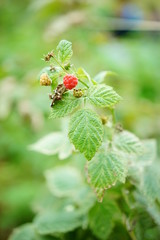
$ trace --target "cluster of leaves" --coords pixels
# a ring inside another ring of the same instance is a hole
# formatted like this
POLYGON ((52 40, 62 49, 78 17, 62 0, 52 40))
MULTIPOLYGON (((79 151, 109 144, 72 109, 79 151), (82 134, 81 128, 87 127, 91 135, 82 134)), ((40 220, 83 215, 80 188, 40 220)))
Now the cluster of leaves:
POLYGON ((94 193, 87 184, 85 180, 83 169, 84 159, 80 156, 74 160, 79 161, 80 167, 76 166, 73 162, 68 165, 66 164, 47 170, 45 173, 47 188, 42 188, 42 192, 37 196, 32 206, 32 208, 36 214, 33 223, 26 224, 14 231, 9 240, 34 240, 83 239, 98 239, 102 240, 109 239, 137 239, 158 240, 160 235, 160 215, 159 204, 160 198, 158 190, 160 181, 158 173, 159 164, 155 161, 155 141, 148 140, 143 143, 146 147, 146 156, 134 159, 129 169, 131 173, 127 184, 123 185, 118 185, 113 188, 109 189, 105 195, 102 203, 97 202, 94 193))
MULTIPOLYGON (((62 80, 62 76, 73 73, 77 77, 82 88, 83 95, 77 98, 73 93, 73 90, 65 93, 60 101, 55 102, 50 117, 51 119, 71 115, 69 126, 69 131, 68 135, 70 142, 74 145, 75 149, 84 154, 84 155, 89 162, 87 167, 88 171, 88 178, 91 185, 96 191, 98 199, 102 201, 104 190, 114 185, 117 181, 124 182, 127 175, 127 162, 125 159, 124 154, 138 154, 143 151, 143 147, 139 139, 131 133, 126 131, 116 132, 114 120, 114 106, 122 99, 113 89, 113 88, 103 83, 105 75, 104 72, 92 79, 89 75, 83 68, 75 69, 73 65, 70 64, 70 60, 73 52, 71 43, 63 39, 58 45, 55 52, 47 55, 52 57, 44 57, 51 62, 51 68, 47 72, 48 76, 51 78, 52 82, 51 90, 55 89, 60 81, 62 80), (101 118, 93 107, 99 108, 103 108, 103 118, 106 108, 109 109, 112 114, 112 119, 110 120, 103 126, 101 118), (105 136, 104 131, 111 133, 105 136), (58 69, 55 63, 59 64, 58 69)), ((53 143, 48 139, 52 138, 50 134, 46 142, 46 138, 31 146, 32 149, 38 149, 45 152, 44 146, 47 141, 47 148, 51 145, 51 154, 55 150, 53 143)), ((59 133, 58 142, 56 136, 54 135, 56 143, 60 147, 59 154, 61 154, 61 145, 65 145, 65 140, 63 140, 62 134, 59 133)), ((68 150, 72 147, 67 146, 68 150)))
POLYGON ((37 214, 32 224, 26 225, 17 230, 11 235, 10 240, 24 240, 27 235, 27 240, 68 239, 89 239, 87 231, 91 231, 90 235, 93 235, 93 239, 118 239, 116 233, 113 229, 120 228, 121 235, 124 235, 124 239, 151 239, 153 231, 155 236, 160 236, 160 212, 159 208, 160 196, 158 189, 160 181, 158 173, 159 164, 156 160, 156 144, 154 140, 148 140, 142 141, 132 133, 122 129, 115 122, 115 118, 114 107, 122 99, 110 86, 106 85, 105 77, 109 72, 102 72, 92 79, 86 71, 82 68, 76 69, 70 62, 72 54, 72 44, 66 40, 62 40, 59 44, 49 60, 51 66, 42 70, 42 73, 46 72, 52 81, 51 90, 53 92, 66 74, 72 74, 76 76, 79 82, 76 88, 82 92, 80 97, 75 96, 73 90, 67 91, 62 95, 62 99, 55 101, 50 116, 52 119, 70 116, 67 132, 65 130, 51 133, 30 146, 30 149, 49 155, 58 154, 60 159, 67 159, 79 156, 81 168, 86 170, 81 172, 74 164, 61 166, 53 169, 48 170, 45 174, 48 190, 45 190, 32 207, 37 214), (66 235, 70 233, 76 234, 79 227, 82 231, 84 236, 66 235), (119 184, 125 182, 127 175, 129 179, 125 185, 119 184), (98 202, 91 188, 95 190, 98 202), (107 193, 105 195, 105 189, 109 189, 107 193), (85 162, 83 157, 89 161, 85 162), (90 187, 86 182, 86 177, 90 187))

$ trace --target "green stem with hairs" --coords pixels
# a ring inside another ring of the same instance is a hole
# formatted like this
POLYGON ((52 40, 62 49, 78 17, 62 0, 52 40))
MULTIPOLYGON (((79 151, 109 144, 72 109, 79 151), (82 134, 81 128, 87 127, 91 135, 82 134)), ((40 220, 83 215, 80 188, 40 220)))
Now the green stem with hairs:
MULTIPOLYGON (((64 72, 68 74, 68 72, 66 70, 57 59, 53 56, 54 59, 57 63, 64 71, 64 72)), ((80 82, 85 86, 88 88, 90 87, 84 82, 80 79, 78 77, 79 82, 80 82)))
POLYGON ((78 77, 78 81, 82 83, 82 84, 88 88, 90 87, 84 82, 80 79, 78 77))
POLYGON ((68 74, 68 72, 66 70, 57 59, 53 56, 54 59, 57 63, 64 71, 65 72, 68 74))
POLYGON ((113 107, 111 110, 112 117, 113 127, 116 123, 115 109, 113 107))

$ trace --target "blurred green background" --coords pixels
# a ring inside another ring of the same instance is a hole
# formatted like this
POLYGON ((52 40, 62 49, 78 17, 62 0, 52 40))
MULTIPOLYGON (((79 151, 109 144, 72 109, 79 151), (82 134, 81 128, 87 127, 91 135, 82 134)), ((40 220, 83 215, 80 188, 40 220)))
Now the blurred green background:
POLYGON ((44 54, 53 49, 62 38, 73 42, 74 57, 73 61, 77 67, 82 65, 92 77, 100 71, 107 70, 116 71, 117 75, 107 78, 108 84, 112 84, 123 99, 117 110, 117 120, 123 123, 123 127, 136 133, 140 138, 156 138, 158 142, 158 148, 160 153, 160 31, 160 25, 158 21, 160 17, 160 5, 157 1, 149 0, 137 1, 73 0, 0 0, 0 7, 0 106, 0 240, 6 240, 12 229, 19 225, 32 220, 34 214, 31 206, 44 181, 43 171, 55 165, 59 164, 57 156, 48 157, 28 150, 27 146, 46 134, 52 131, 60 129, 59 121, 49 120, 50 104, 48 97, 49 88, 40 88, 37 78, 39 72, 47 64, 42 59, 44 54), (131 19, 136 19, 144 21, 140 28, 135 21, 132 27, 127 23, 131 19), (126 24, 123 28, 120 24, 119 18, 123 18, 126 24), (131 31, 134 26, 138 31, 131 31))

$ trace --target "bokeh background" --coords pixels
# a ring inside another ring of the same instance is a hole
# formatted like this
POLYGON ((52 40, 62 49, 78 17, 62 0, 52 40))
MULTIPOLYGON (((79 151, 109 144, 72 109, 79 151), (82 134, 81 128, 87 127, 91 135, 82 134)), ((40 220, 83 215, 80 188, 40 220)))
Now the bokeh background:
POLYGON ((42 59, 44 54, 53 49, 62 38, 73 42, 74 57, 73 61, 77 67, 82 65, 92 77, 100 71, 107 70, 117 73, 107 78, 108 84, 112 84, 123 99, 117 110, 117 120, 123 123, 124 128, 131 130, 142 138, 156 138, 158 142, 158 152, 160 152, 160 21, 160 3, 156 0, 129 1, 125 0, 45 0, 0 0, 0 7, 0 240, 6 240, 12 229, 26 222, 31 221, 34 215, 32 208, 32 203, 44 182, 43 171, 60 163, 57 156, 45 156, 28 150, 27 146, 46 134, 52 131, 60 129, 59 121, 48 120, 48 116, 50 111, 48 95, 49 89, 40 87, 37 78, 40 71, 46 64, 42 59))

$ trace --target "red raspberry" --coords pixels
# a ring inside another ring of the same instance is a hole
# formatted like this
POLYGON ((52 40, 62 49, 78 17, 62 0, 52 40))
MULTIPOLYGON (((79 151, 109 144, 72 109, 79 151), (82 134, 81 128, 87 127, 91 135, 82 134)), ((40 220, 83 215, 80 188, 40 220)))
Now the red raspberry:
POLYGON ((67 89, 71 90, 71 89, 75 88, 78 83, 78 79, 73 75, 70 74, 66 75, 65 75, 63 79, 63 83, 66 88, 67 89))

